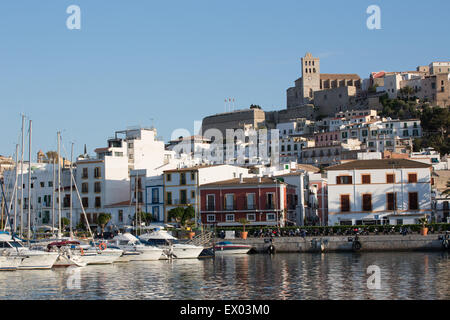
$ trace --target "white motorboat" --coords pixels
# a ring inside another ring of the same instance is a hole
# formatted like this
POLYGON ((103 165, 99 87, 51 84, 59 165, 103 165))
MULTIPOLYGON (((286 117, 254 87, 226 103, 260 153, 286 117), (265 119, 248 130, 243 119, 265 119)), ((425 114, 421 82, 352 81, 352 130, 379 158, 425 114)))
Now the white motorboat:
POLYGON ((142 244, 139 239, 134 236, 130 233, 124 233, 116 236, 109 242, 123 250, 123 259, 119 259, 119 262, 134 261, 155 261, 160 259, 163 253, 163 249, 154 246, 142 244))
POLYGON ((99 264, 111 264, 115 262, 122 256, 123 250, 114 248, 108 248, 105 243, 101 243, 98 247, 96 247, 89 245, 81 245, 79 246, 81 257, 81 261, 88 265, 99 264))
POLYGON ((48 252, 41 250, 31 250, 23 245, 21 240, 13 237, 9 234, 5 232, 0 232, 0 250, 4 250, 9 253, 10 256, 16 256, 24 259, 18 267, 18 269, 50 269, 57 260, 59 254, 56 252, 48 252))
POLYGON ((156 228, 153 232, 144 234, 139 237, 139 241, 140 240, 147 244, 151 245, 156 246, 164 250, 164 254, 162 257, 162 259, 171 257, 179 259, 198 258, 201 253, 204 249, 202 246, 200 246, 189 244, 178 243, 178 239, 174 237, 165 230, 160 228, 156 228))
POLYGON ((251 247, 250 245, 238 244, 234 244, 228 241, 218 242, 214 247, 214 251, 215 255, 221 255, 242 254, 246 254, 250 251, 251 247))
POLYGON ((18 256, 11 256, 6 252, 2 252, 0 256, 0 271, 10 271, 17 270, 20 265, 22 262, 23 258, 18 256))
POLYGON ((87 263, 83 261, 80 250, 77 250, 75 247, 81 244, 77 241, 57 241, 55 242, 49 243, 47 247, 49 251, 55 251, 59 253, 59 255, 56 261, 53 266, 56 267, 66 267, 75 266, 82 267, 87 265, 87 263))

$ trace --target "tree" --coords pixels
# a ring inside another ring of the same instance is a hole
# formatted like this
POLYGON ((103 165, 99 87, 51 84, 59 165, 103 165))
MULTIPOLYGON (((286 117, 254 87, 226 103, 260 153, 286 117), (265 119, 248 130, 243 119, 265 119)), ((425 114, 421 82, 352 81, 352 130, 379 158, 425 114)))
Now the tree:
POLYGON ((190 221, 195 217, 195 211, 193 207, 191 206, 187 206, 189 207, 179 207, 169 210, 168 214, 168 218, 173 221, 174 220, 178 223, 185 227, 188 223, 190 221))
POLYGON ((239 224, 240 222, 243 226, 243 232, 245 232, 245 226, 251 222, 245 218, 241 218, 239 221, 239 224))
POLYGON ((49 151, 47 152, 46 153, 46 157, 48 161, 48 162, 53 163, 53 161, 57 162, 58 160, 58 153, 54 151, 49 151))
POLYGON ((70 220, 68 218, 64 217, 62 217, 61 220, 61 226, 63 230, 64 230, 66 226, 70 225, 70 220))
POLYGON ((106 226, 111 219, 111 214, 105 213, 100 213, 98 217, 97 218, 97 222, 100 226, 103 234, 105 226, 106 226))

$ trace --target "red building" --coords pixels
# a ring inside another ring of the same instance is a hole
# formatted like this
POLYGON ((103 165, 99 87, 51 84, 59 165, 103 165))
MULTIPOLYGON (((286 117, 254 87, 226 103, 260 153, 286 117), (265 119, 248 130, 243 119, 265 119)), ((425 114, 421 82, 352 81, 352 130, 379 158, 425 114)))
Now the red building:
POLYGON ((250 222, 249 226, 285 226, 287 217, 292 214, 295 214, 295 203, 296 187, 272 178, 263 177, 265 178, 240 178, 203 185, 200 187, 201 215, 202 223, 207 224, 221 226, 241 226, 240 219, 245 218, 250 222))

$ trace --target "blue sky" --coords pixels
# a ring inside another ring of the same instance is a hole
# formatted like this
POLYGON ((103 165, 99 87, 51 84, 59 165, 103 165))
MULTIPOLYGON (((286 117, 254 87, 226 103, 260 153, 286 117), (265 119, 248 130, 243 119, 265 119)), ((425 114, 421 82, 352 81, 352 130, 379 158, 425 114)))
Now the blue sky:
POLYGON ((183 128, 193 131, 193 122, 208 115, 224 111, 224 97, 235 97, 237 107, 247 107, 251 104, 260 104, 264 110, 285 109, 285 91, 300 75, 300 58, 308 51, 321 58, 321 70, 325 73, 356 73, 365 78, 372 71, 414 70, 417 65, 427 64, 435 60, 450 60, 450 44, 448 40, 450 1, 421 1, 352 0, 332 1, 198 0, 166 1, 134 0, 48 0, 44 1, 2 0, 0 6, 0 92, 1 124, 0 155, 13 155, 20 131, 20 112, 24 113, 33 120, 33 155, 39 150, 55 150, 57 130, 61 130, 65 149, 69 150, 71 141, 75 142, 76 154, 80 154, 85 143, 90 153, 97 147, 104 146, 107 138, 113 135, 114 131, 137 125, 145 126, 156 125, 159 134, 167 141, 174 129, 183 128), (382 11, 382 30, 366 29, 367 6, 378 4, 382 11), (66 25, 66 8, 73 3, 81 7, 81 30, 67 30, 66 25))

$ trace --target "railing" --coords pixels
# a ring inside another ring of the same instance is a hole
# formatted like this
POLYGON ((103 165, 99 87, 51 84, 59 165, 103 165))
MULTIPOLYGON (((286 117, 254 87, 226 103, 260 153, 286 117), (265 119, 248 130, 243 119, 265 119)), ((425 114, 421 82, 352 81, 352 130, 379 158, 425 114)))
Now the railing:
POLYGON ((193 239, 186 242, 188 244, 190 244, 198 246, 208 246, 210 245, 213 238, 214 238, 214 234, 213 232, 205 231, 195 236, 193 239))

